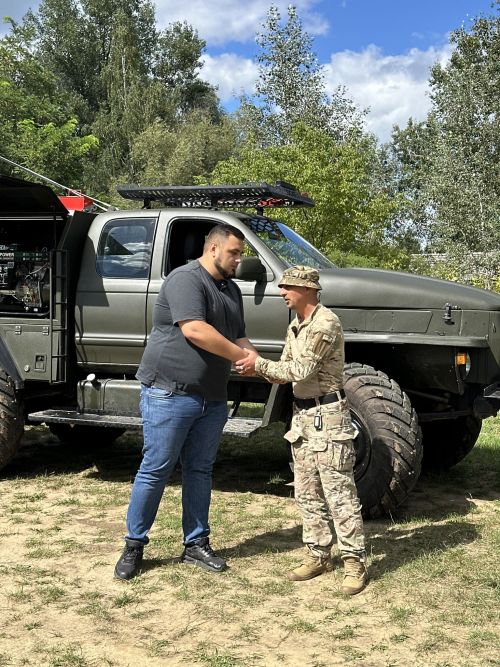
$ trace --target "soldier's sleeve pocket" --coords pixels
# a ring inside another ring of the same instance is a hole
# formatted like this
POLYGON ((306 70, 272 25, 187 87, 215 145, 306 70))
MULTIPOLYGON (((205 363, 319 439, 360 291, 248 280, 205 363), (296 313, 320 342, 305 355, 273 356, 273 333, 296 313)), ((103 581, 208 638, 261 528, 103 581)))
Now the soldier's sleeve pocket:
POLYGON ((314 357, 318 359, 322 359, 324 355, 328 352, 331 347, 333 343, 333 339, 331 335, 326 333, 320 333, 315 340, 312 347, 312 352, 314 357))

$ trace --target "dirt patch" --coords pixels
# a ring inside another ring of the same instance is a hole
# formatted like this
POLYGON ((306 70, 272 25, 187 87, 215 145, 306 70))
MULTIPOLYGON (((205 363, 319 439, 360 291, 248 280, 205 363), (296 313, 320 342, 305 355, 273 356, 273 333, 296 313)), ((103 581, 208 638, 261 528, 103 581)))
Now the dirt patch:
POLYGON ((244 449, 239 460, 232 440, 221 453, 222 465, 216 474, 212 512, 213 545, 229 560, 230 570, 218 576, 180 563, 180 489, 176 480, 166 492, 147 552, 143 575, 128 584, 113 579, 113 568, 121 550, 130 483, 141 453, 137 436, 128 435, 107 451, 70 451, 41 427, 30 431, 25 447, 0 480, 0 557, 2 626, 0 632, 0 665, 153 667, 198 664, 214 667, 290 665, 316 667, 352 664, 356 667, 494 665, 491 647, 497 644, 493 576, 478 580, 473 569, 491 547, 484 539, 484 528, 498 532, 498 500, 485 494, 471 498, 461 484, 453 489, 453 477, 419 486, 399 518, 366 523, 371 581, 366 591, 349 600, 340 595, 341 569, 337 559, 334 572, 305 583, 288 582, 284 573, 302 559, 300 520, 292 496, 286 460, 273 455, 266 464, 261 453, 253 471, 237 467, 251 458, 244 449), (229 452, 233 453, 235 470, 225 470, 229 452))

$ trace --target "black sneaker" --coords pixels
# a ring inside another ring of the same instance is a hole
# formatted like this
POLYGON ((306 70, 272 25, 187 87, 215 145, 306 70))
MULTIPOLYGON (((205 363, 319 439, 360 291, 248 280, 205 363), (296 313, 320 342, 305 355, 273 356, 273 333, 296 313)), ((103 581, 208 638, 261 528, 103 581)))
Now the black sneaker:
POLYGON ((221 572, 227 569, 227 562, 221 557, 216 555, 209 543, 208 538, 206 538, 191 546, 186 546, 181 557, 181 563, 196 565, 212 572, 221 572))
POLYGON ((130 540, 126 541, 126 546, 115 567, 114 574, 115 578, 124 580, 128 580, 134 577, 140 573, 143 559, 143 545, 136 541, 130 540))

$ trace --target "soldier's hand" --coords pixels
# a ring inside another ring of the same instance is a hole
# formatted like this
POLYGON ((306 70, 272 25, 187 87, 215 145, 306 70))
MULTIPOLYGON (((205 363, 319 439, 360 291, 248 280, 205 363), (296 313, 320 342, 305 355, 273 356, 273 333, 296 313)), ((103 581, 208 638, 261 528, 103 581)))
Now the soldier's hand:
POLYGON ((259 355, 255 351, 244 348, 246 356, 242 359, 238 360, 235 364, 235 368, 240 375, 251 376, 255 375, 255 362, 259 355))

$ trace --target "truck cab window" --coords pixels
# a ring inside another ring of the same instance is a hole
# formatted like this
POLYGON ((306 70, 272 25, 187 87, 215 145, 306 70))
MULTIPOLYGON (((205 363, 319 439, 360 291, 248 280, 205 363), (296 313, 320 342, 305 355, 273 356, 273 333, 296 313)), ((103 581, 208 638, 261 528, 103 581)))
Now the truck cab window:
POLYGON ((98 246, 96 262, 98 272, 102 277, 125 278, 141 278, 145 279, 149 277, 153 238, 156 219, 140 218, 136 219, 114 220, 108 222, 103 228, 98 246))
POLYGON ((187 220, 180 218, 173 221, 170 230, 170 235, 168 245, 168 251, 165 258, 164 276, 171 272, 170 271, 191 261, 198 258, 202 255, 205 239, 211 229, 216 223, 212 221, 195 220, 191 219, 187 220))

